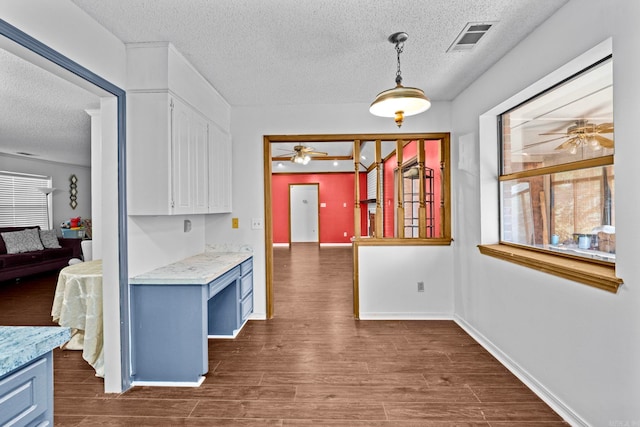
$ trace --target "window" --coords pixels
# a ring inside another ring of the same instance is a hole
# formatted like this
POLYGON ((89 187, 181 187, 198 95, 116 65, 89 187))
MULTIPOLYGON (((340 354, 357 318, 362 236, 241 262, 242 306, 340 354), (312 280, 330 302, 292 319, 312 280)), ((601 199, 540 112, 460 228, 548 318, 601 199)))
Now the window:
POLYGON ((610 263, 615 263, 615 209, 614 186, 615 178, 613 161, 614 145, 612 60, 610 56, 535 97, 499 116, 501 136, 500 205, 500 243, 519 245, 542 251, 610 263))
POLYGON ((4 227, 17 226, 27 226, 38 225, 43 229, 49 229, 51 210, 49 204, 51 198, 37 188, 51 188, 51 178, 43 176, 22 174, 0 171, 0 226, 4 227))

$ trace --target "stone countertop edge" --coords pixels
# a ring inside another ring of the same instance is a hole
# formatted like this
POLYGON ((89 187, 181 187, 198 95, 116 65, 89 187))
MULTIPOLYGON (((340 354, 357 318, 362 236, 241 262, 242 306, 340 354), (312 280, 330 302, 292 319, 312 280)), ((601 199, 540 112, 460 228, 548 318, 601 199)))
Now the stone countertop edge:
POLYGON ((71 338, 70 328, 60 327, 16 326, 0 326, 0 378, 20 367, 38 358, 66 342, 71 338))
POLYGON ((174 285, 178 284, 191 285, 205 285, 209 283, 253 256, 252 252, 205 252, 130 278, 128 282, 132 285, 174 285))

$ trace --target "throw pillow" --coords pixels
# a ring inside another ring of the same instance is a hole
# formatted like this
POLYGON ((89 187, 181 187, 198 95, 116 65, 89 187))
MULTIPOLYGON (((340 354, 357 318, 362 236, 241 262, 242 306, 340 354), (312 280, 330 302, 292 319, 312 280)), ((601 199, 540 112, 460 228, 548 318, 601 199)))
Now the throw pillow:
POLYGON ((14 232, 0 233, 5 243, 7 250, 7 254, 11 254, 27 252, 39 250, 43 250, 44 248, 40 240, 38 229, 35 228, 31 229, 27 229, 20 231, 14 232))
POLYGON ((53 249, 62 248, 55 233, 55 230, 39 230, 40 238, 44 248, 49 248, 53 249))

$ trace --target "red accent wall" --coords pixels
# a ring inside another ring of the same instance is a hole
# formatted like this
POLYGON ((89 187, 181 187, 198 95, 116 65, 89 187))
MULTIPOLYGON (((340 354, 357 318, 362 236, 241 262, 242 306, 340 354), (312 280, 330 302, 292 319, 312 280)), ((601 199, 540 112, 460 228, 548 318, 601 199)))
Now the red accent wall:
MULTIPOLYGON (((289 184, 319 184, 319 204, 325 203, 325 207, 319 207, 320 223, 319 227, 320 233, 320 243, 350 243, 354 232, 354 173, 327 173, 323 174, 272 174, 272 203, 273 225, 273 243, 289 243, 289 184), (346 230, 347 236, 343 237, 346 230)), ((366 195, 366 174, 360 173, 360 188, 366 195)), ((366 211, 362 210, 362 227, 361 234, 366 235, 366 211)))

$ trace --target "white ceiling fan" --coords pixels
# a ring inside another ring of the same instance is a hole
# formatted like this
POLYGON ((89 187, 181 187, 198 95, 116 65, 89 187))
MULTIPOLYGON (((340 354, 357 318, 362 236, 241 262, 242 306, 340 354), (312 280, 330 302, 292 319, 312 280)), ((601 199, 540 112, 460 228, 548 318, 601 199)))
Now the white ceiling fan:
POLYGON ((313 157, 320 156, 326 156, 329 154, 326 152, 315 151, 313 147, 301 145, 297 145, 293 147, 293 151, 287 150, 288 152, 283 154, 283 156, 287 156, 291 155, 291 162, 298 164, 306 165, 310 162, 313 157))
POLYGON ((549 132, 539 134, 541 135, 561 135, 554 138, 529 145, 529 147, 568 138, 555 148, 555 150, 566 150, 571 154, 575 154, 578 148, 584 146, 588 146, 595 150, 605 148, 609 149, 614 147, 614 140, 603 136, 603 134, 612 134, 614 129, 613 123, 594 124, 585 119, 580 119, 575 121, 574 125, 568 127, 565 132, 549 132))

